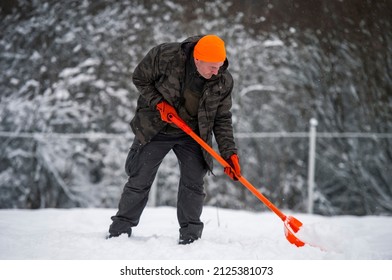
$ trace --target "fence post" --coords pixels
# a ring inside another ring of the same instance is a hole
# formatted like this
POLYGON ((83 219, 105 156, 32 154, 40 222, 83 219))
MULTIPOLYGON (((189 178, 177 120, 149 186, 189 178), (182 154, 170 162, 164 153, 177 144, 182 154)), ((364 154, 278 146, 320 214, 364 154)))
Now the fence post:
POLYGON ((310 121, 309 143, 309 148, 308 169, 308 213, 313 213, 313 204, 314 200, 313 195, 314 191, 314 187, 315 165, 315 159, 316 137, 316 128, 318 124, 317 120, 313 118, 310 121))

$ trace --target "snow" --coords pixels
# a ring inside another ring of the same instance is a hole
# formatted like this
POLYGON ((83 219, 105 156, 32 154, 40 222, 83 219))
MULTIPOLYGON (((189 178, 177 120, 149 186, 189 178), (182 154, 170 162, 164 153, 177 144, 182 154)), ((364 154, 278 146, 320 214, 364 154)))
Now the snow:
POLYGON ((392 258, 392 217, 374 216, 357 217, 353 216, 340 216, 330 217, 302 214, 290 214, 304 223, 297 235, 312 244, 297 248, 285 239, 282 221, 271 212, 251 212, 210 207, 205 207, 203 214, 205 227, 202 239, 188 245, 178 245, 178 229, 175 207, 146 207, 139 226, 134 228, 132 237, 123 236, 106 240, 107 229, 111 221, 109 217, 115 213, 116 209, 90 208, 23 210, 0 210, 0 279, 35 279, 39 280, 54 279, 124 279, 124 276, 135 280, 136 274, 126 274, 127 268, 134 271, 170 273, 190 269, 194 273, 202 271, 199 275, 186 276, 182 274, 169 275, 143 274, 138 279, 210 279, 218 274, 219 279, 246 279, 258 277, 268 277, 268 279, 310 279, 316 276, 318 280, 328 280, 337 278, 386 279, 392 258), (263 275, 219 275, 228 271, 237 273, 243 268, 274 273, 263 275))
POLYGON ((282 221, 272 212, 250 212, 239 210, 231 210, 212 207, 205 207, 202 218, 205 224, 202 239, 190 245, 178 246, 178 227, 175 207, 147 207, 144 212, 139 225, 133 229, 133 236, 129 238, 125 236, 106 240, 107 230, 111 222, 110 217, 115 214, 116 209, 51 209, 29 210, 0 210, 0 260, 44 260, 48 259, 69 260, 105 260, 114 259, 153 260, 160 259, 171 260, 182 259, 193 260, 232 259, 243 260, 248 259, 291 260, 392 260, 392 217, 374 216, 357 217, 353 216, 342 216, 328 217, 304 214, 290 214, 304 223, 297 235, 316 246, 307 246, 298 248, 287 241, 284 234, 282 221))
POLYGON ((262 44, 266 47, 269 47, 284 46, 284 44, 281 40, 277 39, 273 39, 275 40, 267 40, 262 44))

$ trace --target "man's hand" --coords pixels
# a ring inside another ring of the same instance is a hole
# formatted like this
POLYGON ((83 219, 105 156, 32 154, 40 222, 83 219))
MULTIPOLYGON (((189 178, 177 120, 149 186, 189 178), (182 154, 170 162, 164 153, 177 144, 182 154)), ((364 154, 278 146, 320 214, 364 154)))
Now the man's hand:
POLYGON ((168 115, 171 114, 174 116, 179 118, 175 109, 175 108, 165 101, 161 101, 163 102, 158 103, 156 107, 158 111, 159 110, 161 117, 162 120, 168 123, 172 123, 173 122, 169 119, 168 115))
POLYGON ((241 170, 239 162, 239 158, 238 158, 237 154, 233 154, 226 160, 227 162, 232 167, 226 167, 224 168, 224 172, 232 179, 235 181, 238 181, 238 178, 236 178, 241 176, 241 170))

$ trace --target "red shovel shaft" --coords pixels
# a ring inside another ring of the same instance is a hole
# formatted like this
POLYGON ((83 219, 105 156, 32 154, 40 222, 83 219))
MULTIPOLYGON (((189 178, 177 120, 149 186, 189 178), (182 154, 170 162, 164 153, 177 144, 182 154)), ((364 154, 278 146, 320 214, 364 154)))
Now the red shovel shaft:
MULTIPOLYGON (((238 180, 250 191, 281 219, 284 223, 284 228, 286 237, 289 242, 299 247, 304 246, 305 243, 299 239, 294 235, 299 229, 302 226, 302 222, 291 216, 287 217, 273 204, 262 194, 248 181, 242 176, 237 176, 238 180)), ((228 167, 232 169, 233 173, 235 173, 231 166, 213 149, 202 139, 181 119, 179 117, 172 114, 168 114, 168 119, 190 136, 199 144, 221 164, 224 168, 228 167)))
MULTIPOLYGON (((184 121, 180 119, 175 116, 170 114, 168 117, 172 122, 189 135, 205 149, 209 153, 224 167, 231 167, 223 158, 192 130, 184 121)), ((261 193, 247 180, 242 176, 237 176, 238 180, 250 191, 260 200, 271 210, 280 217, 282 221, 286 221, 286 216, 272 203, 261 193)))

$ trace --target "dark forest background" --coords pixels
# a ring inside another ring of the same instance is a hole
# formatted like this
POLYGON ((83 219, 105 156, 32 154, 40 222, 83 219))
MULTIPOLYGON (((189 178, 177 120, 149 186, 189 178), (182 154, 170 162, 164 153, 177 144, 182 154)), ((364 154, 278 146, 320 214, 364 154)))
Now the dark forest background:
MULTIPOLYGON (((82 1, 9 0, 0 2, 0 202, 0 208, 89 207, 116 207, 126 178, 123 166, 133 136, 128 125, 133 115, 138 94, 131 81, 132 73, 137 64, 150 48, 159 43, 182 40, 197 34, 216 33, 226 41, 230 69, 234 77, 233 108, 235 132, 244 135, 256 132, 308 132, 310 118, 318 119, 317 131, 327 133, 317 138, 314 212, 324 215, 392 215, 392 1, 350 0, 289 0, 197 1, 177 0, 125 1, 86 0, 82 1), (332 137, 328 132, 345 133, 349 132, 370 133, 362 137, 332 137)), ((294 137, 266 138, 245 137, 237 139, 244 176, 279 207, 300 212, 306 212, 307 198, 308 138, 294 137)), ((214 176, 206 177, 206 204, 227 208, 260 210, 266 208, 242 186, 227 179, 217 163, 214 176)), ((176 205, 178 172, 176 159, 171 153, 162 165, 156 181, 157 186, 156 205, 176 205)))

